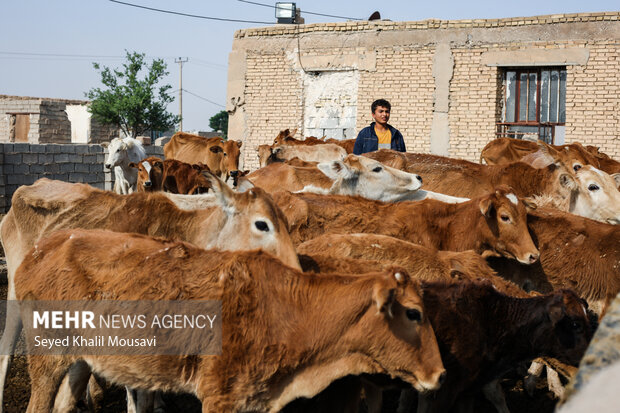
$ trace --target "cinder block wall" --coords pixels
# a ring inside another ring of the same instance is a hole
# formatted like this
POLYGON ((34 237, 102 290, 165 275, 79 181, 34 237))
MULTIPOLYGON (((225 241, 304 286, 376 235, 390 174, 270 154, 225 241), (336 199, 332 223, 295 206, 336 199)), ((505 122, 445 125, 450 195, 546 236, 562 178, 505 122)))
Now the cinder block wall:
MULTIPOLYGON (((113 188, 113 173, 104 167, 104 161, 107 154, 106 149, 97 144, 40 144, 18 143, 0 143, 0 212, 7 212, 10 207, 11 198, 16 189, 22 185, 30 185, 40 178, 45 178, 77 183, 86 183, 98 188, 110 190, 113 188)), ((163 158, 163 148, 158 146, 144 146, 148 156, 158 156, 163 158)))
POLYGON ((598 146, 612 157, 620 158, 620 64, 620 11, 482 20, 429 20, 414 22, 369 21, 302 25, 285 25, 236 31, 229 63, 228 92, 229 138, 243 140, 245 169, 255 169, 258 165, 256 150, 259 144, 270 144, 279 131, 288 128, 302 128, 307 124, 305 95, 309 76, 331 71, 358 71, 356 130, 360 130, 371 122, 370 103, 377 98, 387 98, 393 105, 390 123, 403 133, 409 151, 431 152, 431 139, 443 139, 445 154, 477 162, 481 149, 496 136, 496 123, 501 117, 502 83, 501 76, 506 65, 491 65, 484 58, 491 53, 524 53, 532 59, 526 66, 543 65, 535 57, 550 52, 562 57, 557 61, 546 59, 546 66, 565 66, 567 71, 566 118, 565 143, 579 141, 598 146), (582 61, 573 61, 570 56, 574 51, 588 56, 582 61))

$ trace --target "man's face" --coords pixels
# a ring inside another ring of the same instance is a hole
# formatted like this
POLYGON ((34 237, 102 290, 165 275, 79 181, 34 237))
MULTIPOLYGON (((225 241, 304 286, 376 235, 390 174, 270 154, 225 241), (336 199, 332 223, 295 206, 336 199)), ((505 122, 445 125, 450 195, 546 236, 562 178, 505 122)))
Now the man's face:
POLYGON ((390 115, 390 109, 387 108, 382 106, 377 106, 374 113, 372 113, 372 116, 376 123, 380 124, 380 125, 384 126, 388 123, 390 115))

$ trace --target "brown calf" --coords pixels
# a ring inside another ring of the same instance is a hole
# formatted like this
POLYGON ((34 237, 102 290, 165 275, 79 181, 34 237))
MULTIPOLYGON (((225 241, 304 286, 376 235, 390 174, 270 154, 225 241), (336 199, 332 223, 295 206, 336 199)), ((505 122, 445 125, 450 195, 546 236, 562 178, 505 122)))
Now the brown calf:
POLYGON ((544 293, 555 289, 570 288, 589 302, 591 308, 599 314, 603 314, 606 306, 620 291, 620 226, 595 221, 575 215, 546 208, 541 208, 528 214, 528 227, 541 252, 539 263, 525 267, 503 259, 491 258, 490 263, 492 267, 526 290, 536 290, 544 293))
MULTIPOLYGON (((205 209, 195 209, 200 203, 202 196, 188 197, 195 202, 194 210, 181 209, 163 193, 138 193, 122 196, 109 191, 103 191, 84 184, 73 184, 45 179, 40 179, 32 185, 20 187, 13 195, 11 208, 0 224, 0 236, 5 253, 8 273, 8 299, 15 299, 14 274, 27 252, 43 237, 58 229, 69 228, 97 228, 123 232, 134 232, 157 236, 174 237, 203 247, 235 250, 261 248, 273 254, 292 267, 300 268, 296 253, 287 230, 286 219, 271 197, 258 187, 243 193, 234 192, 213 175, 211 181, 214 193, 211 203, 212 207, 205 209)), ((0 342, 0 389, 2 389, 8 368, 9 358, 22 326, 14 323, 7 323, 0 342)), ((16 320, 7 315, 7 320, 16 320)))
POLYGON ((135 234, 123 234, 104 231, 65 230, 56 233, 38 243, 36 254, 28 254, 16 275, 17 299, 56 300, 102 299, 103 295, 121 300, 222 300, 222 354, 218 356, 91 356, 29 356, 29 367, 32 389, 28 412, 50 411, 56 390, 69 366, 78 359, 85 361, 92 369, 114 383, 147 390, 161 390, 194 394, 202 401, 203 411, 277 411, 296 397, 312 397, 338 378, 351 374, 380 373, 399 378, 421 391, 435 390, 445 374, 431 325, 424 313, 418 285, 406 273, 395 271, 376 273, 355 277, 306 275, 261 252, 238 253, 201 250, 189 244, 155 239, 135 234), (152 273, 167 274, 153 284, 152 273))
POLYGON ((430 199, 415 202, 383 203, 358 197, 280 192, 274 194, 274 199, 287 217, 293 242, 297 244, 326 233, 371 233, 388 235, 432 248, 457 251, 472 249, 481 254, 494 254, 516 259, 529 265, 537 260, 539 254, 528 232, 526 224, 526 205, 516 197, 508 187, 498 187, 495 191, 480 198, 458 204, 449 204, 430 199))
POLYGON ((130 167, 138 169, 138 179, 137 190, 143 192, 163 191, 180 194, 193 194, 206 193, 211 186, 209 180, 200 172, 209 168, 204 165, 192 165, 173 159, 162 160, 155 157, 149 157, 136 164, 130 164, 130 167))

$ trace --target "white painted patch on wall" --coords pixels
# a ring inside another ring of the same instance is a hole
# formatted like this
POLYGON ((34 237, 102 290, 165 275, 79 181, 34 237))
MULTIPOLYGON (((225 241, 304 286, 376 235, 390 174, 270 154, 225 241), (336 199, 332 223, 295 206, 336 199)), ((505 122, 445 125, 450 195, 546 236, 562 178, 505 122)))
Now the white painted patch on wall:
POLYGON ((356 123, 359 70, 339 70, 337 71, 322 71, 305 73, 301 72, 303 84, 304 101, 304 114, 303 135, 339 139, 354 139, 357 135, 356 123))
POLYGON ((87 110, 87 105, 67 105, 65 111, 71 124, 71 143, 88 143, 90 136, 91 115, 87 110))

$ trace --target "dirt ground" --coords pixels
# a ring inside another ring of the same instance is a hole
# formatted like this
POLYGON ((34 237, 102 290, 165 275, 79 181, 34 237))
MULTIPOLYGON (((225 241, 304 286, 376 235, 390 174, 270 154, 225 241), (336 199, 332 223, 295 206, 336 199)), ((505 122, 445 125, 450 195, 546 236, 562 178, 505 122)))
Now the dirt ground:
MULTIPOLYGON (((556 403, 551 393, 546 390, 545 381, 542 379, 533 398, 529 397, 524 391, 522 378, 515 375, 505 379, 502 384, 510 411, 514 413, 527 413, 531 412, 544 413, 552 413, 556 403)), ((20 413, 25 412, 30 394, 30 383, 27 368, 26 356, 19 356, 13 358, 6 387, 4 393, 4 411, 8 413, 20 413)), ((119 413, 126 412, 125 389, 112 385, 105 393, 100 412, 105 413, 119 413)), ((164 395, 167 412, 177 412, 200 413, 201 409, 198 401, 195 397, 187 395, 164 395)), ((6 275, 6 265, 4 257, 0 257, 0 299, 5 300, 7 292, 6 275)), ((494 407, 481 396, 475 400, 474 412, 485 413, 495 413, 494 407)), ((395 412, 397 404, 397 394, 389 393, 385 397, 384 412, 395 412)), ((0 328, 4 329, 4 318, 0 322, 0 328)))

